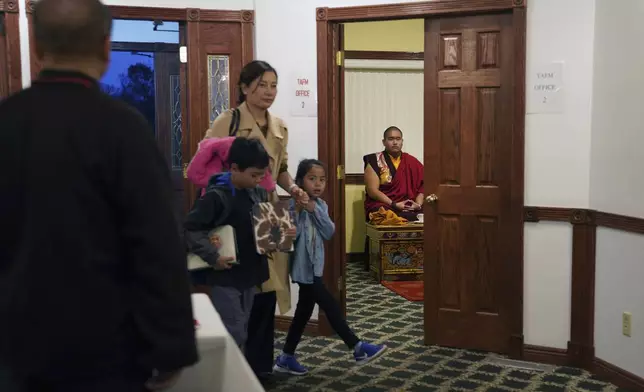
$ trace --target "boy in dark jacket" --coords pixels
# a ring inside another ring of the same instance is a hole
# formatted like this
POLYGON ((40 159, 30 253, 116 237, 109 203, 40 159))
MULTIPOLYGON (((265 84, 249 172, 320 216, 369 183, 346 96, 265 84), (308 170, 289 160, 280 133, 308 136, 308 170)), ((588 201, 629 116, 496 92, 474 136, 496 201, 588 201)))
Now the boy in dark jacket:
POLYGON ((267 191, 257 186, 263 179, 269 164, 269 155, 257 139, 237 138, 231 146, 229 153, 229 162, 230 172, 216 175, 212 177, 203 197, 197 200, 185 223, 185 236, 189 251, 199 256, 213 268, 192 271, 193 284, 211 286, 211 299, 225 326, 240 347, 244 345, 248 335, 248 321, 257 287, 270 278, 267 256, 258 254, 256 250, 251 212, 254 204, 268 201, 267 191), (231 264, 232 259, 220 256, 217 247, 213 245, 208 236, 210 230, 221 225, 230 225, 234 228, 238 251, 236 264, 231 264))

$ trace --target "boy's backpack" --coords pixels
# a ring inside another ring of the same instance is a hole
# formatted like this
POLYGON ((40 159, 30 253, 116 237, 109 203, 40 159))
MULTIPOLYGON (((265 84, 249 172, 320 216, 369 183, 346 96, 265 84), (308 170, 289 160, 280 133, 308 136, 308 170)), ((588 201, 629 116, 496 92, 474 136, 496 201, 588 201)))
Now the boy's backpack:
MULTIPOLYGON (((237 133, 239 129, 240 123, 240 109, 236 108, 232 110, 232 115, 233 115, 229 128, 229 136, 236 136, 237 133)), ((198 188, 196 191, 196 196, 195 203, 202 195, 202 193, 205 188, 198 188)))

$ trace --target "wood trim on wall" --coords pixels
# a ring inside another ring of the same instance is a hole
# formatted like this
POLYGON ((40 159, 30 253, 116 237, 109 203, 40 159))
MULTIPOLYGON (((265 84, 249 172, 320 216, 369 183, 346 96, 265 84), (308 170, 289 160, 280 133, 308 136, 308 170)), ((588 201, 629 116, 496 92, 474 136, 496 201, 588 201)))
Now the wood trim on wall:
POLYGON ((408 52, 386 51, 349 51, 348 49, 345 53, 345 59, 375 60, 424 60, 424 52, 408 52))
POLYGON ((198 21, 215 22, 237 22, 241 23, 250 22, 252 23, 254 19, 254 11, 250 10, 212 10, 200 9, 145 7, 115 6, 109 6, 111 12, 114 19, 127 19, 150 20, 159 19, 165 21, 175 21, 182 22, 189 19, 194 21, 194 16, 198 14, 198 21))
POLYGON ((348 185, 365 185, 364 178, 364 174, 362 173, 352 173, 350 174, 346 174, 345 177, 345 184, 348 185))
POLYGON ((481 13, 507 10, 516 7, 525 7, 525 0, 434 0, 422 2, 358 6, 352 7, 318 8, 317 13, 319 21, 323 16, 324 20, 341 22, 372 21, 390 19, 405 19, 424 18, 431 15, 435 15, 471 13, 481 13))
POLYGON ((144 52, 179 52, 180 44, 160 43, 150 43, 128 42, 111 42, 111 50, 116 51, 144 52))
MULTIPOLYGON (((253 42, 254 36, 254 10, 207 10, 191 8, 170 8, 148 7, 109 6, 113 19, 158 20, 184 22, 226 22, 241 23, 242 31, 242 63, 245 64, 253 60, 254 56, 253 42)), ((41 68, 36 55, 34 46, 33 25, 32 15, 35 1, 31 0, 27 2, 27 14, 30 42, 30 56, 31 74, 32 80, 36 78, 41 68)))
POLYGON ((564 349, 532 345, 523 345, 523 353, 522 358, 527 361, 552 364, 559 366, 569 366, 568 350, 564 349))
POLYGON ((0 65, 1 77, 6 78, 4 81, 7 95, 15 93, 23 89, 22 80, 21 58, 20 47, 19 16, 19 5, 17 0, 0 0, 0 18, 4 18, 4 33, 0 38, 3 39, 2 45, 6 54, 6 58, 4 63, 0 65))
POLYGON ((593 367, 589 370, 594 374, 622 388, 632 391, 644 391, 644 378, 640 377, 636 375, 598 358, 594 358, 593 367))
MULTIPOLYGON (((572 226, 571 318, 570 339, 565 349, 537 346, 524 344, 521 357, 525 360, 564 366, 575 366, 588 370, 620 387, 635 390, 644 390, 644 378, 630 373, 596 357, 594 345, 595 290, 596 242, 596 227, 604 227, 636 234, 644 234, 644 218, 640 218, 586 209, 550 207, 524 206, 524 222, 529 223, 537 223, 542 221, 559 222, 569 222, 572 226)), ((364 253, 351 253, 346 255, 347 262, 363 261, 364 253)), ((362 178, 361 174, 349 174, 357 179, 362 178)))
POLYGON ((572 223, 571 321, 570 338, 566 350, 546 348, 536 349, 528 348, 533 346, 524 346, 524 357, 527 359, 556 364, 562 364, 562 351, 566 351, 566 360, 563 364, 575 366, 589 370, 620 387, 635 390, 644 390, 644 378, 635 375, 595 357, 594 336, 595 306, 596 228, 601 226, 632 233, 644 234, 644 219, 587 209, 525 206, 524 211, 524 221, 536 223, 541 221, 566 222, 572 223))

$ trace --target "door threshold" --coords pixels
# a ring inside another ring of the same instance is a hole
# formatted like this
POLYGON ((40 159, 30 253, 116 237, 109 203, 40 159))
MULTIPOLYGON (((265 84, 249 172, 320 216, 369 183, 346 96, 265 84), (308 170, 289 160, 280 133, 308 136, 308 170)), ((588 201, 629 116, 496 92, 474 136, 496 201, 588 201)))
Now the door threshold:
POLYGON ((522 370, 535 371, 547 373, 552 372, 557 368, 557 366, 526 361, 516 360, 506 358, 493 354, 487 358, 484 362, 488 364, 519 369, 522 370))

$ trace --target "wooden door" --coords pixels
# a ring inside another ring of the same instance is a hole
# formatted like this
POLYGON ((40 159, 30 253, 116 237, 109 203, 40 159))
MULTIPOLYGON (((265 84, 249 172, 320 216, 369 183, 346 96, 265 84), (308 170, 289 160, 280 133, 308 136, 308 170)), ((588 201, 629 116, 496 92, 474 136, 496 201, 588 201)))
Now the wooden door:
POLYGON ((8 67, 7 44, 7 38, 5 18, 5 13, 0 11, 0 102, 9 95, 9 76, 8 67))
POLYGON ((183 121, 181 100, 182 86, 178 46, 174 45, 177 50, 158 52, 154 53, 155 81, 156 134, 157 142, 171 172, 173 187, 175 195, 175 212, 180 222, 182 222, 185 214, 185 206, 183 169, 183 121))
MULTIPOLYGON (((186 152, 189 157, 193 156, 207 129, 218 115, 232 107, 236 107, 238 95, 237 86, 239 75, 243 66, 252 59, 252 42, 249 38, 248 23, 212 22, 200 21, 197 14, 194 20, 189 20, 187 24, 188 72, 188 105, 189 125, 188 136, 186 140, 186 152)), ((192 201, 195 197, 195 186, 189 186, 185 195, 192 201)), ((184 166, 190 161, 186 159, 184 166)), ((252 20, 252 14, 248 17, 252 20)))
POLYGON ((20 47, 18 25, 18 9, 15 3, 12 4, 4 3, 0 0, 0 101, 12 94, 22 90, 21 70, 20 47))
POLYGON ((521 259, 513 260, 508 240, 523 230, 522 224, 512 217, 518 203, 521 207, 524 200, 512 197, 512 152, 514 111, 513 92, 514 65, 512 13, 427 19, 425 25, 425 142, 424 146, 425 194, 428 198, 425 207, 425 341, 430 344, 508 353, 511 347, 512 326, 521 311, 516 301, 521 295, 513 292, 517 286, 512 282, 522 279, 521 259))

